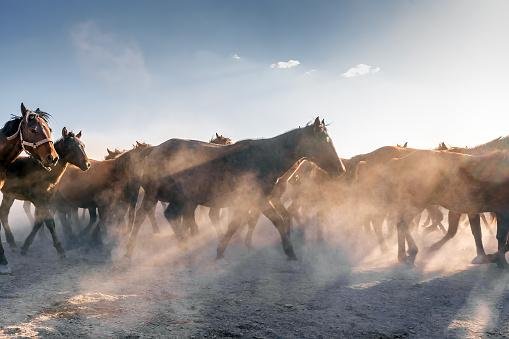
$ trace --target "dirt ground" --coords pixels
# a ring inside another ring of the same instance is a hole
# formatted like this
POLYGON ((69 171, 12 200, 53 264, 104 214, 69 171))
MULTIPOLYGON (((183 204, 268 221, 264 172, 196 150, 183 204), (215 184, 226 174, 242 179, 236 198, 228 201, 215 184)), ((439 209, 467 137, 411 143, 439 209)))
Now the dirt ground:
MULTIPOLYGON (((414 269, 397 266, 395 246, 383 254, 370 239, 354 241, 329 235, 325 241, 295 239, 298 262, 287 261, 282 253, 275 229, 262 220, 255 233, 254 249, 247 252, 240 235, 236 237, 221 261, 214 260, 216 242, 214 230, 200 222, 202 232, 184 248, 178 246, 168 226, 161 222, 164 233, 153 236, 147 226, 140 236, 135 256, 130 263, 122 260, 122 245, 111 256, 83 249, 68 250, 66 259, 59 260, 48 239, 37 239, 26 258, 7 249, 13 275, 0 277, 0 337, 162 337, 239 337, 262 338, 285 337, 360 337, 364 338, 443 337, 509 337, 509 275, 491 265, 475 266, 469 264, 475 253, 470 231, 463 225, 458 236, 434 257, 421 255, 414 269)), ((493 236, 485 232, 487 248, 495 249, 493 236)), ((427 245, 437 236, 416 235, 427 245)), ((17 229, 18 241, 26 235, 26 229, 17 229)))

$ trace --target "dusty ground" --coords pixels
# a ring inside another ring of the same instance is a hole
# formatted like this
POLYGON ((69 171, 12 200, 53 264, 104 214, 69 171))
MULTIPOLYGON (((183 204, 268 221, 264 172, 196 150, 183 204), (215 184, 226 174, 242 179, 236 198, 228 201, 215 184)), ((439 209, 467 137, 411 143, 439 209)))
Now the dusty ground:
MULTIPOLYGON (((290 262, 283 257, 274 228, 262 223, 255 233, 255 249, 248 253, 238 236, 226 253, 226 260, 213 261, 216 243, 213 230, 202 224, 202 235, 184 250, 178 247, 169 230, 155 237, 146 230, 140 238, 135 258, 129 264, 119 259, 121 252, 115 252, 112 260, 102 254, 71 250, 66 259, 60 261, 47 241, 35 241, 33 249, 26 258, 7 250, 14 275, 0 277, 0 336, 11 337, 158 337, 163 336, 186 337, 368 337, 378 338, 393 337, 494 337, 509 336, 509 274, 501 272, 493 266, 470 266, 469 261, 474 255, 473 240, 465 227, 454 241, 434 258, 422 256, 413 270, 395 265, 395 248, 382 255, 373 242, 342 244, 336 241, 320 242, 310 240, 296 246, 300 261, 290 262)), ((18 240, 26 234, 26 230, 18 230, 18 240)), ((489 247, 493 249, 492 237, 487 233, 489 247)))

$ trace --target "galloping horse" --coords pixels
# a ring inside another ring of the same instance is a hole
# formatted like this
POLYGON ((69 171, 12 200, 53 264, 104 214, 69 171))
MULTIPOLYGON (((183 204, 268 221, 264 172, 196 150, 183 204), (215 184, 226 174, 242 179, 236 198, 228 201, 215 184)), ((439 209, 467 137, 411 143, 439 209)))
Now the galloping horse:
MULTIPOLYGON (((58 159, 58 155, 53 145, 51 131, 47 121, 50 115, 38 109, 32 111, 28 109, 21 102, 21 116, 15 116, 9 121, 4 126, 0 131, 0 189, 4 185, 6 177, 6 167, 18 157, 20 153, 24 150, 38 162, 44 168, 49 169, 57 163, 58 159)), ((0 240, 0 274, 8 274, 11 272, 0 240)))
POLYGON ((64 226, 71 230, 71 224, 69 217, 72 211, 78 208, 97 208, 99 212, 99 222, 95 227, 92 235, 96 240, 100 240, 100 233, 102 226, 110 223, 120 215, 124 216, 126 209, 135 195, 136 199, 139 191, 139 185, 132 174, 137 171, 133 170, 141 160, 140 154, 149 147, 144 144, 137 144, 133 149, 112 160, 96 161, 90 159, 91 165, 90 170, 83 172, 76 168, 70 168, 65 172, 57 186, 57 191, 54 201, 54 206, 64 226), (118 213, 121 208, 124 214, 118 213))
POLYGON ((370 197, 381 207, 395 212, 397 216, 398 244, 398 260, 413 265, 418 249, 407 227, 415 215, 430 205, 440 205, 455 213, 478 214, 484 212, 496 212, 498 224, 497 234, 498 246, 498 251, 494 258, 498 265, 502 267, 508 266, 505 257, 505 251, 509 229, 509 152, 497 152, 478 156, 474 156, 444 151, 423 151, 415 152, 401 159, 394 159, 365 175, 372 176, 378 183, 376 189, 369 191, 370 197), (405 248, 405 241, 409 245, 408 255, 405 248))
POLYGON ((316 118, 313 124, 303 128, 299 128, 269 139, 245 140, 223 146, 191 140, 171 139, 153 148, 145 158, 141 182, 145 191, 145 195, 128 242, 127 256, 131 256, 135 243, 136 236, 149 208, 157 200, 165 201, 170 203, 165 212, 165 216, 172 226, 177 236, 183 238, 182 229, 196 230, 197 226, 194 219, 194 212, 198 204, 217 208, 232 207, 233 214, 226 233, 223 237, 217 249, 217 258, 221 258, 230 239, 240 226, 244 224, 249 214, 249 210, 258 209, 271 220, 280 234, 284 251, 290 260, 296 258, 289 236, 290 222, 286 217, 289 213, 281 206, 271 204, 268 199, 278 179, 301 158, 306 157, 313 161, 330 174, 337 176, 345 172, 344 166, 337 155, 324 123, 316 118), (179 227, 180 219, 185 227, 179 227))
POLYGON ((32 231, 25 241, 20 254, 25 255, 36 234, 45 223, 52 236, 54 246, 60 256, 64 257, 64 251, 59 241, 55 231, 55 222, 50 208, 56 185, 64 173, 70 163, 78 167, 85 172, 90 166, 87 155, 84 150, 84 145, 80 140, 82 133, 75 134, 69 131, 64 127, 62 131, 62 138, 56 141, 54 145, 60 159, 56 166, 50 171, 47 171, 31 158, 21 157, 17 159, 7 167, 7 178, 5 184, 2 189, 3 199, 0 208, 0 219, 5 229, 6 237, 8 242, 11 247, 16 247, 15 241, 9 226, 8 219, 9 212, 12 205, 16 199, 28 201, 32 202, 36 206, 35 215, 36 219, 32 231))
MULTIPOLYGON (((473 155, 480 155, 489 153, 495 151, 502 151, 509 150, 509 136, 504 137, 500 137, 486 143, 471 148, 463 147, 448 147, 442 142, 442 149, 457 153, 473 155)), ((481 214, 469 214, 468 217, 471 229, 475 242, 477 255, 471 262, 475 264, 489 263, 492 259, 486 256, 482 240, 482 233, 480 221, 481 214)), ((450 211, 448 217, 449 226, 446 233, 443 238, 438 241, 430 247, 431 252, 439 249, 447 242, 454 237, 457 232, 461 215, 450 211)))
MULTIPOLYGON (((81 238, 92 230, 95 225, 97 221, 97 207, 91 207, 87 209, 83 209, 83 214, 81 219, 84 219, 85 210, 88 210, 89 214, 89 221, 87 225, 80 233, 81 238)), ((125 228, 129 233, 131 227, 134 220, 135 206, 137 200, 133 200, 135 201, 129 205, 128 210, 128 220, 125 228)), ((104 158, 104 160, 113 160, 117 158, 121 155, 127 152, 127 150, 120 150, 116 148, 113 151, 107 148, 107 154, 104 158)), ((155 216, 155 205, 153 210, 149 216, 154 233, 159 233, 159 228, 155 216)), ((142 147, 142 148, 151 146, 150 145, 136 141, 136 143, 132 148, 142 147)), ((77 209, 69 209, 71 216, 77 215, 77 209)), ((119 222, 122 216, 118 216, 119 222)), ((77 219, 77 217, 73 219, 77 219)))
MULTIPOLYGON (((376 205, 371 204, 369 200, 364 199, 365 190, 372 190, 377 184, 377 182, 368 182, 369 178, 363 178, 363 190, 356 189, 357 185, 352 186, 350 197, 350 205, 354 206, 362 203, 362 212, 360 215, 360 226, 369 231, 372 227, 380 247, 384 252, 387 248, 382 230, 383 223, 386 218, 390 217, 389 211, 380 208, 376 205)), ((402 158, 418 150, 417 149, 397 146, 383 146, 369 153, 357 155, 349 159, 343 160, 350 175, 353 179, 360 168, 368 168, 377 167, 395 158, 402 158)))

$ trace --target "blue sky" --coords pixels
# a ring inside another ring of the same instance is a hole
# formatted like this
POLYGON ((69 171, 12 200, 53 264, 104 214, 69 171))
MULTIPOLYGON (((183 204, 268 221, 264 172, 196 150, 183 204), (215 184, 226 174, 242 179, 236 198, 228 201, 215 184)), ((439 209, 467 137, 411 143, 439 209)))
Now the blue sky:
POLYGON ((156 144, 173 137, 207 140, 217 131, 234 139, 269 137, 306 123, 319 113, 330 123, 330 133, 341 156, 349 156, 379 147, 408 141, 413 147, 433 147, 441 141, 456 145, 474 145, 509 133, 509 126, 504 125, 509 111, 507 96, 509 72, 509 2, 499 1, 142 1, 8 1, 0 0, 0 108, 5 118, 17 111, 21 100, 33 108, 40 107, 54 115, 52 124, 56 131, 65 126, 83 131, 89 153, 96 158, 103 157, 106 147, 126 148, 137 139, 156 144))

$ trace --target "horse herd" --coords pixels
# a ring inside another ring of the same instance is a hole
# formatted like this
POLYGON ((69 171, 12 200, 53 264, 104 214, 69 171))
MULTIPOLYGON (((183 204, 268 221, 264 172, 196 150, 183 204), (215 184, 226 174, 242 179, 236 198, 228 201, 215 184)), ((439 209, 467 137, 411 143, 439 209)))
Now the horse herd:
MULTIPOLYGON (((0 183, 3 199, 0 208, 0 220, 10 247, 17 247, 8 220, 9 210, 16 199, 35 204, 34 226, 21 247, 21 255, 26 253, 39 230, 45 225, 51 234, 54 246, 60 256, 66 255, 56 232, 54 215, 58 215, 66 241, 72 242, 84 236, 101 245, 104 234, 113 233, 127 238, 126 257, 132 256, 140 227, 148 216, 155 233, 159 230, 154 213, 158 202, 163 203, 165 216, 179 241, 183 241, 198 233, 194 210, 199 206, 210 207, 209 216, 218 233, 217 258, 222 258, 229 242, 242 225, 249 224, 246 244, 250 247, 253 230, 261 213, 271 221, 279 233, 284 252, 289 259, 296 259, 290 235, 292 222, 301 220, 310 210, 323 222, 334 210, 340 217, 335 222, 373 229, 381 247, 386 247, 382 224, 397 229, 398 261, 413 266, 418 250, 411 233, 413 220, 427 209, 432 228, 441 226, 442 213, 439 206, 448 210, 448 228, 444 237, 432 246, 430 250, 436 250, 455 235, 462 213, 468 215, 477 250, 476 263, 494 262, 500 267, 508 266, 505 258, 509 224, 509 138, 499 138, 474 148, 449 148, 442 144, 437 150, 421 150, 400 146, 386 146, 369 153, 343 159, 338 157, 324 121, 317 118, 310 124, 268 139, 243 140, 236 142, 217 134, 211 142, 177 139, 170 139, 156 146, 138 142, 128 151, 109 150, 105 160, 98 161, 87 158, 81 134, 63 129, 61 138, 54 142, 48 122, 49 114, 38 109, 31 111, 21 104, 21 116, 13 116, 0 131, 0 183), (480 216, 485 212, 493 212, 497 220, 498 252, 487 256, 482 244, 480 216), (88 210, 90 217, 88 225, 76 236, 74 229, 79 222, 78 208, 88 210), (220 210, 228 207, 229 219, 226 233, 220 230, 220 210), (24 150, 30 157, 18 157, 24 150)), ((0 274, 11 273, 0 241, 0 274)))

